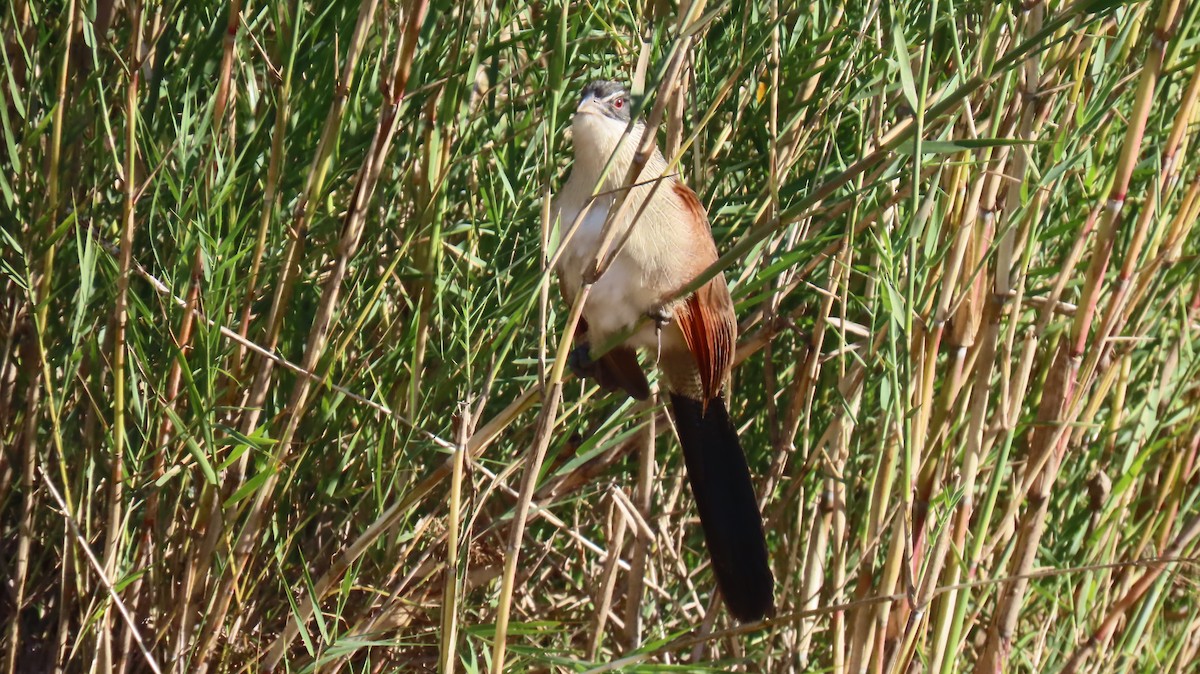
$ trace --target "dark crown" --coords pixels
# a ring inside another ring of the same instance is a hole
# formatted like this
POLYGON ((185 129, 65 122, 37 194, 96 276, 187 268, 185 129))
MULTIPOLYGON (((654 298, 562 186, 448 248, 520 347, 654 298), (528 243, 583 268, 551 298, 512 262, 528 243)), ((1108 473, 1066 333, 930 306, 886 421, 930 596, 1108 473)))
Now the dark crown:
POLYGON ((626 88, 620 83, 613 81, 596 80, 585 86, 581 93, 581 101, 590 97, 600 102, 604 113, 607 117, 622 122, 630 122, 631 116, 632 100, 626 88))
POLYGON ((590 95, 599 99, 604 99, 616 93, 623 93, 628 96, 627 91, 623 85, 616 81, 596 80, 585 86, 581 93, 581 99, 590 95))

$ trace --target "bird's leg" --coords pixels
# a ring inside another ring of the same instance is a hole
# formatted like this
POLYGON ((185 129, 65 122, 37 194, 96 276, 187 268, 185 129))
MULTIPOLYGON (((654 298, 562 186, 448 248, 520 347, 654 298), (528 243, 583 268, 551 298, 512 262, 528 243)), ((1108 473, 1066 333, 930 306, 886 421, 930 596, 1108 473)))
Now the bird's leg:
POLYGON ((673 311, 666 306, 657 306, 647 310, 646 314, 655 324, 656 346, 656 364, 661 356, 661 332, 664 326, 670 323, 672 317, 673 311))

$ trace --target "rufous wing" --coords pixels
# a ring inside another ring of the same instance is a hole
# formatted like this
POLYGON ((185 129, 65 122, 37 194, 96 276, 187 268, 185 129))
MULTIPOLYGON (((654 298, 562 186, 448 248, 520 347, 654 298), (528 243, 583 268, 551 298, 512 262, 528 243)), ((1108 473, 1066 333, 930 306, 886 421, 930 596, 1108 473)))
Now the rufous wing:
POLYGON ((723 275, 718 275, 686 300, 684 304, 676 310, 676 318, 688 348, 696 361, 704 404, 720 394, 731 367, 736 336, 736 324, 732 300, 723 275))
MULTIPOLYGON (((686 300, 676 311, 676 317, 686 343, 698 366, 701 391, 705 404, 720 393, 730 369, 736 340, 736 319, 732 300, 723 275, 719 274, 686 300)), ((691 232, 690 242, 698 247, 693 258, 698 267, 695 271, 696 275, 718 258, 705 210, 694 192, 684 184, 676 182, 672 187, 674 196, 691 232)))

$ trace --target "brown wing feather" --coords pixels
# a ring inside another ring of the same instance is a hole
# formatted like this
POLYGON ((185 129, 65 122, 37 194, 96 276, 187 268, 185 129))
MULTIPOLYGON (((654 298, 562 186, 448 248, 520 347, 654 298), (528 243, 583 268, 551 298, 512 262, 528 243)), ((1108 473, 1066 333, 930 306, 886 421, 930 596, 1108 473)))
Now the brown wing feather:
MULTIPOLYGON (((731 366, 736 338, 736 319, 732 300, 723 275, 718 275, 689 298, 677 312, 677 319, 688 347, 695 359, 705 403, 720 393, 731 366)), ((712 239, 705 210, 693 191, 681 183, 674 183, 673 192, 680 201, 682 209, 696 231, 694 240, 704 248, 697 260, 700 264, 696 274, 717 258, 715 245, 712 239)))
POLYGON ((730 370, 736 336, 736 325, 732 301, 723 276, 719 275, 687 299, 686 303, 675 314, 687 345, 695 360, 705 403, 719 395, 730 370))
POLYGON ((599 359, 597 363, 597 378, 602 387, 620 388, 637 400, 647 400, 650 396, 650 389, 648 381, 637 359, 636 352, 632 348, 620 346, 611 350, 599 359))

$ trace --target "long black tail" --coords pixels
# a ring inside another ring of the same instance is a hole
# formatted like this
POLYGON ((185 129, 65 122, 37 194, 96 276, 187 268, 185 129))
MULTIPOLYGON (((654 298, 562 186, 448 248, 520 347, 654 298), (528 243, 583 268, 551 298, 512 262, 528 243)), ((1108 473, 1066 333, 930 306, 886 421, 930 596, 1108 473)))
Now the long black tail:
POLYGON ((748 466, 735 430, 722 397, 716 397, 708 403, 706 413, 700 401, 672 393, 671 398, 675 421, 682 446, 689 480, 698 509, 717 583, 728 609, 741 622, 759 620, 773 613, 773 576, 769 567, 765 537, 748 466))

